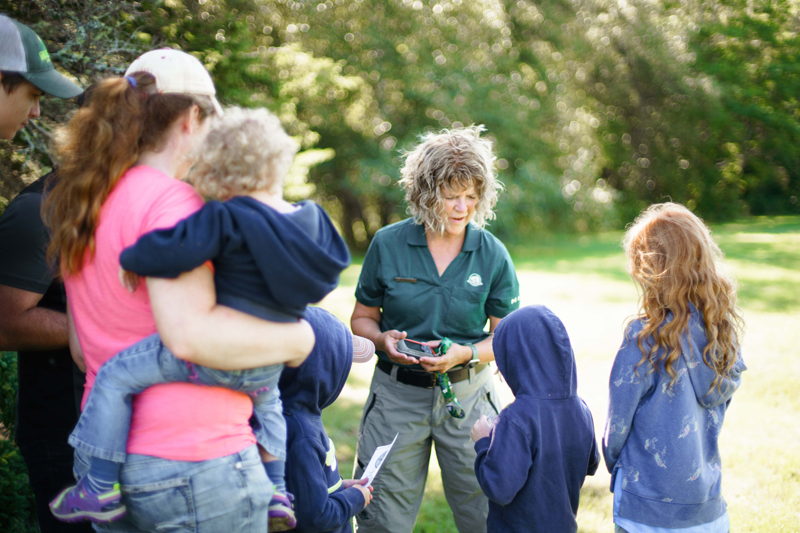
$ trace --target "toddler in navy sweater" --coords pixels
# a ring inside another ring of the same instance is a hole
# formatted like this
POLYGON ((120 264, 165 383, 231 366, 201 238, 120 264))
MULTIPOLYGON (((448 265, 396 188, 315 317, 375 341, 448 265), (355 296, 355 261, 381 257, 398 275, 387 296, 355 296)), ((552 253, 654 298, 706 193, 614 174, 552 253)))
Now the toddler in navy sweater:
POLYGON ((576 519, 580 493, 585 477, 596 472, 600 459, 595 437, 592 415, 587 405, 577 394, 577 380, 575 360, 567 333, 560 319, 544 306, 529 306, 515 311, 503 319, 496 328, 493 344, 497 365, 515 396, 515 401, 504 409, 493 422, 482 416, 473 427, 472 435, 477 453, 475 471, 481 488, 489 499, 488 531, 565 533, 578 531, 576 519))
MULTIPOLYGON (((273 322, 291 322, 304 318, 307 304, 319 301, 337 286, 340 272, 350 264, 349 251, 325 211, 311 201, 293 205, 283 199, 283 181, 297 149, 274 115, 263 109, 251 110, 232 108, 215 124, 201 148, 190 176, 196 189, 202 194, 226 201, 209 201, 203 208, 174 227, 147 233, 121 253, 121 280, 131 288, 131 273, 140 276, 174 278, 213 260, 217 303, 273 322)), ((153 384, 181 381, 225 387, 248 393, 254 401, 253 429, 258 442, 265 451, 265 468, 276 489, 269 508, 270 531, 282 531, 295 527, 294 511, 284 483, 286 432, 278 386, 283 364, 242 371, 221 371, 187 363, 177 358, 164 347, 157 333, 112 357, 102 366, 69 444, 91 455, 91 472, 76 485, 62 492, 50 505, 55 516, 64 521, 90 520, 101 523, 120 518, 124 513, 117 484, 120 466, 124 461, 131 414, 131 398, 153 384)))

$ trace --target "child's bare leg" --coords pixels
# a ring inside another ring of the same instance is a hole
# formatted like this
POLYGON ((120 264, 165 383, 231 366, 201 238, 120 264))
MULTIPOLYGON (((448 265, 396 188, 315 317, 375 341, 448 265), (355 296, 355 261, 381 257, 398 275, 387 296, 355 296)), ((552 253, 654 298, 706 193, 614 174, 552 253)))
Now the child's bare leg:
POLYGON ((258 445, 258 448, 262 462, 265 463, 271 462, 279 460, 278 458, 267 451, 260 445, 258 445))
POLYGON ((267 474, 270 480, 275 486, 277 492, 286 493, 285 478, 285 462, 267 451, 260 445, 258 445, 258 449, 267 474))

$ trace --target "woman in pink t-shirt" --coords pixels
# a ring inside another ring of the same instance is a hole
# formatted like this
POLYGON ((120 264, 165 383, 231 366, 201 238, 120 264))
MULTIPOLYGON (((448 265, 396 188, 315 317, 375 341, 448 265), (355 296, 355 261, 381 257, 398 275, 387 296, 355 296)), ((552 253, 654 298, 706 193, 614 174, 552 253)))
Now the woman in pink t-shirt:
MULTIPOLYGON (((166 49, 149 52, 133 62, 124 78, 112 78, 96 83, 85 107, 78 111, 61 135, 59 178, 46 197, 42 213, 52 231, 51 254, 59 256, 68 298, 73 351, 82 352, 87 372, 85 401, 100 365, 119 351, 158 331, 165 345, 177 356, 190 362, 224 370, 245 369, 280 363, 299 365, 313 347, 313 332, 306 322, 283 324, 264 321, 216 304, 211 268, 204 266, 173 279, 149 279, 131 294, 118 281, 120 251, 153 229, 170 227, 202 206, 202 198, 182 179, 191 164, 190 153, 207 132, 206 116, 221 112, 210 76, 198 60, 182 52, 166 49)), ((253 406, 248 396, 225 389, 178 383, 153 386, 134 399, 126 462, 120 474, 126 518, 101 527, 105 531, 151 531, 167 527, 185 531, 266 532, 268 504, 272 493, 248 422, 253 406)), ((75 471, 82 476, 88 467, 87 457, 76 451, 75 471)))

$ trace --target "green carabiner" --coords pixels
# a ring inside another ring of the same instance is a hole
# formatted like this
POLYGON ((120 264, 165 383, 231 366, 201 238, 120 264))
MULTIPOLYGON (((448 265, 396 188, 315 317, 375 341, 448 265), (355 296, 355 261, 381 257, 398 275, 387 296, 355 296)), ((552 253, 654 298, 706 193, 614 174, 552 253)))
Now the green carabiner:
MULTIPOLYGON (((465 418, 465 412, 452 390, 452 385, 447 373, 436 373, 436 380, 446 402, 446 407, 450 415, 455 418, 461 419, 465 418)), ((445 355, 453 343, 449 338, 444 337, 441 341, 437 350, 440 355, 445 355)))

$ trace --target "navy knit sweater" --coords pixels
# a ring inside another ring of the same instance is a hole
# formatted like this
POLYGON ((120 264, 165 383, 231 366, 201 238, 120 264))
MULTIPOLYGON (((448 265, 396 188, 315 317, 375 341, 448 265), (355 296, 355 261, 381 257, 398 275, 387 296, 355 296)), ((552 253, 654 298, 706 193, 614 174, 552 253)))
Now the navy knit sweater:
POLYGON ((351 519, 365 507, 364 497, 358 488, 342 489, 342 479, 338 471, 333 443, 326 433, 321 420, 321 410, 332 404, 343 388, 352 364, 352 335, 343 323, 325 310, 309 306, 306 317, 315 332, 316 345, 301 367, 284 369, 279 384, 287 426, 286 486, 295 497, 296 531, 309 533, 334 532, 347 533, 352 531, 351 519))
POLYGON ((517 310, 503 319, 496 329, 493 344, 497 364, 515 396, 516 400, 502 411, 490 437, 482 438, 474 444, 477 454, 475 469, 480 486, 489 499, 488 532, 576 532, 580 489, 586 476, 595 474, 600 460, 591 412, 582 399, 576 395, 577 387, 576 365, 567 332, 558 317, 544 306, 531 306, 517 310))
POLYGON ((281 214, 259 201, 247 196, 237 196, 225 202, 211 201, 198 211, 172 228, 153 231, 140 237, 136 244, 123 250, 120 261, 123 268, 142 276, 174 278, 212 259, 215 269, 214 276, 218 303, 273 322, 291 322, 303 317, 307 305, 320 300, 337 286, 340 272, 350 264, 350 257, 347 247, 323 209, 309 201, 300 203, 296 212, 281 214))

